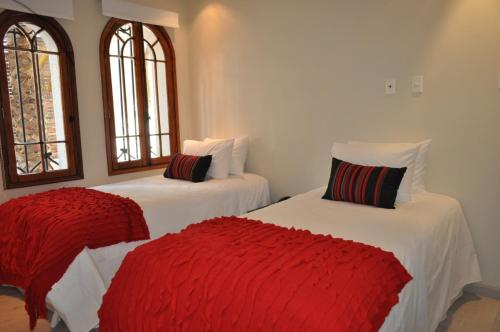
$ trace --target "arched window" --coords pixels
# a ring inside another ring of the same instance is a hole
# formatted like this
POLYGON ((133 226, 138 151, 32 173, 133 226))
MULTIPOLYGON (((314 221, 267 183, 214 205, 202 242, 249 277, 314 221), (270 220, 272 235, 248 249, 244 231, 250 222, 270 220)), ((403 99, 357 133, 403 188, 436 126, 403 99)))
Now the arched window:
POLYGON ((169 161, 171 155, 179 150, 179 142, 175 62, 173 46, 165 30, 160 27, 117 19, 111 19, 105 28, 101 38, 101 63, 103 95, 109 175, 165 166, 169 161))
POLYGON ((0 67, 1 99, 2 110, 0 118, 0 137, 2 145, 4 184, 7 189, 83 178, 83 173, 80 142, 73 53, 71 43, 63 28, 53 19, 41 16, 10 11, 5 11, 0 14, 0 37, 2 41, 0 48, 0 67))

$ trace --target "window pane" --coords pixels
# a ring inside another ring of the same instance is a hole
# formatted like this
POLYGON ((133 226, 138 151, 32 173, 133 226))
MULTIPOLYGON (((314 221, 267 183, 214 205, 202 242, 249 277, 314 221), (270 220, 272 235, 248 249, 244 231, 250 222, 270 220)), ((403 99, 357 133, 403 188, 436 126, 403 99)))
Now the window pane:
POLYGON ((159 60, 163 61, 165 60, 165 56, 164 53, 163 48, 160 43, 161 42, 157 42, 154 46, 154 50, 156 55, 156 59, 159 60))
POLYGON ((160 139, 159 135, 153 135, 151 136, 150 137, 150 147, 151 151, 150 152, 150 156, 152 159, 161 157, 160 150, 160 139))
POLYGON ((169 133, 169 124, 168 115, 169 111, 168 102, 168 94, 166 76, 166 68, 165 63, 157 62, 158 91, 159 98, 158 105, 159 105, 160 121, 161 133, 169 133))
POLYGON ((131 137, 130 140, 130 150, 129 157, 131 161, 139 160, 140 158, 141 153, 140 148, 140 141, 139 137, 131 137))
POLYGON ((30 43, 29 41, 21 31, 21 30, 16 27, 17 26, 13 26, 8 29, 8 31, 4 37, 3 41, 3 45, 7 47, 18 48, 30 49, 31 48, 30 43))
POLYGON ((145 61, 146 75, 146 83, 147 99, 149 122, 149 126, 150 134, 159 134, 158 104, 157 103, 157 92, 155 70, 155 61, 145 61))
POLYGON ((133 33, 132 24, 127 23, 116 30, 110 44, 110 69, 112 85, 114 125, 116 138, 116 157, 119 162, 127 162, 141 159, 140 138, 139 116, 137 98, 135 63, 134 54, 133 33))
POLYGON ((139 120, 137 105, 136 87, 135 66, 134 59, 126 58, 110 57, 110 66, 112 85, 114 112, 114 120, 117 149, 117 156, 118 162, 126 162, 141 159, 140 141, 138 137, 134 137, 130 138, 128 137, 140 135, 139 120))
POLYGON ((39 80, 41 96, 41 108, 44 119, 45 141, 65 141, 65 137, 64 118, 62 102, 61 87, 59 61, 59 55, 37 54, 39 73, 39 80))
POLYGON ((157 40, 156 36, 151 29, 150 30, 147 26, 143 25, 143 34, 144 40, 153 45, 157 40))
POLYGON ((117 138, 116 141, 116 150, 117 158, 118 162, 125 162, 129 161, 128 150, 128 139, 126 138, 117 138))
POLYGON ((17 168, 17 174, 22 175, 34 174, 42 172, 41 150, 39 144, 32 144, 30 145, 16 145, 15 149, 17 168))
POLYGON ((117 137, 125 135, 125 121, 124 106, 122 103, 122 89, 121 66, 121 59, 110 57, 110 68, 112 85, 112 89, 114 112, 115 132, 117 137))
POLYGON ((19 143, 32 142, 40 142, 39 132, 38 113, 36 101, 35 82, 35 77, 33 71, 33 61, 31 52, 23 51, 5 50, 7 75, 11 113, 14 137, 15 141, 19 143))
POLYGON ((34 40, 34 46, 35 50, 47 51, 54 52, 58 52, 58 49, 56 44, 52 37, 45 31, 40 31, 36 36, 34 40))
POLYGON ((155 60, 156 58, 154 50, 151 47, 148 43, 144 42, 144 56, 146 60, 155 60))
POLYGON ((140 137, 136 136, 130 137, 120 137, 115 139, 116 143, 116 147, 117 159, 119 163, 124 162, 140 160, 141 158, 141 154, 140 137))
POLYGON ((160 135, 169 133, 168 116, 168 105, 166 73, 166 64, 158 60, 165 60, 164 52, 162 47, 153 31, 145 26, 143 28, 144 43, 145 69, 146 86, 149 123, 148 127, 150 135, 150 156, 152 159, 170 155, 170 144, 168 135, 160 135))
POLYGON ((15 149, 16 162, 17 174, 21 175, 26 174, 29 172, 27 168, 28 162, 27 158, 26 160, 27 155, 26 146, 22 145, 15 145, 14 151, 15 149))
POLYGON ((133 37, 133 31, 131 22, 123 25, 120 28, 119 27, 115 33, 120 39, 124 41, 124 42, 133 37))
POLYGON ((45 155, 46 171, 53 171, 67 169, 68 167, 67 156, 66 143, 50 143, 45 145, 45 155))
POLYGON ((129 40, 125 42, 123 46, 121 51, 121 55, 125 57, 132 57, 134 56, 133 43, 132 39, 129 39, 129 40))
POLYGON ((38 31, 42 30, 41 29, 40 27, 34 24, 25 22, 20 22, 18 25, 21 27, 28 37, 28 38, 32 39, 38 31))
POLYGON ((128 135, 138 135, 139 133, 138 115, 137 108, 137 104, 135 71, 135 67, 134 60, 125 58, 123 59, 124 77, 124 84, 125 100, 126 102, 125 107, 127 111, 127 115, 128 135))
POLYGON ((132 57, 134 56, 133 43, 133 33, 132 24, 129 23, 122 26, 116 30, 112 38, 110 43, 109 54, 117 56, 125 56, 132 57))
POLYGON ((29 163, 29 171, 31 174, 43 172, 41 157, 41 149, 39 144, 34 144, 32 145, 28 145, 27 148, 27 152, 29 163))
POLYGON ((109 54, 112 55, 118 56, 120 55, 120 51, 122 47, 122 41, 115 35, 114 35, 111 40, 110 45, 109 54))
POLYGON ((163 135, 161 136, 162 150, 162 156, 168 156, 171 154, 170 145, 170 136, 168 135, 163 135))
POLYGON ((20 87, 19 83, 20 83, 17 71, 16 60, 16 52, 9 50, 5 50, 5 54, 7 73, 7 77, 9 96, 11 112, 12 123, 13 127, 14 139, 17 142, 24 142, 23 119, 21 110, 20 87))

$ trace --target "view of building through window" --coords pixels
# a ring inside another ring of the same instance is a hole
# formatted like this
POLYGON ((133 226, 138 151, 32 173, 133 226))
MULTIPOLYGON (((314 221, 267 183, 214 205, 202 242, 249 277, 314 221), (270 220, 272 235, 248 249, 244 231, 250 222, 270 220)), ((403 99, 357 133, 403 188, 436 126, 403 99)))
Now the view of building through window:
POLYGON ((3 42, 13 131, 17 173, 21 175, 49 172, 68 168, 67 150, 65 135, 64 116, 62 104, 59 57, 59 51, 56 44, 51 36, 41 28, 33 24, 21 22, 10 27, 4 37, 3 42))

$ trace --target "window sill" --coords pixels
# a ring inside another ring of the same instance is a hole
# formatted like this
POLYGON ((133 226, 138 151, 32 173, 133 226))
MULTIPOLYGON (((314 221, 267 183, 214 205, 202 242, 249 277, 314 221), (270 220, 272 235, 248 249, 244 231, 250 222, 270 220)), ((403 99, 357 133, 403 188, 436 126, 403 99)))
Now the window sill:
POLYGON ((143 172, 153 170, 161 169, 165 169, 168 165, 168 163, 164 163, 166 164, 162 164, 147 166, 143 166, 130 168, 118 169, 108 169, 108 175, 111 176, 126 174, 131 173, 143 172))
POLYGON ((31 182, 8 182, 4 177, 4 187, 6 190, 24 188, 50 184, 66 182, 80 180, 84 179, 84 173, 70 176, 61 177, 57 177, 42 179, 31 182))

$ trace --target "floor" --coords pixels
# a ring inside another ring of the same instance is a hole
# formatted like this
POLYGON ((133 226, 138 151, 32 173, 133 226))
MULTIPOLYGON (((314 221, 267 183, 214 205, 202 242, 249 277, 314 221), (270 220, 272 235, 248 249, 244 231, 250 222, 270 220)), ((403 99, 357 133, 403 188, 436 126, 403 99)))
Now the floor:
POLYGON ((471 293, 465 293, 462 297, 455 302, 448 312, 448 316, 446 320, 441 323, 436 332, 500 332, 500 300, 484 297, 480 297, 471 293))
MULTIPOLYGON (((483 297, 479 297, 473 294, 465 293, 449 310, 447 319, 441 323, 436 332, 500 332, 500 300, 483 297)), ((24 309, 24 304, 22 300, 22 296, 17 290, 10 288, 0 287, 0 331, 11 332, 25 332, 29 331, 28 325, 28 319, 24 309)), ((34 331, 38 332, 51 331, 49 322, 45 320, 39 320, 34 331)), ((60 332, 67 332, 68 328, 61 322, 53 331, 60 332)))

